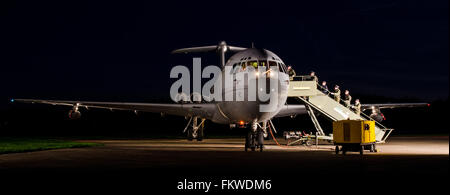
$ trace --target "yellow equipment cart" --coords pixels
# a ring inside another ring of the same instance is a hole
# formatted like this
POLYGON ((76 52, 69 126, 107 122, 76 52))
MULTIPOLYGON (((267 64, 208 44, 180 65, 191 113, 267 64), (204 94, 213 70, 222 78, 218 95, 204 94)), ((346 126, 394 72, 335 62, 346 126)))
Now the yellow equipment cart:
POLYGON ((336 147, 336 155, 341 151, 345 155, 347 151, 359 151, 362 156, 365 150, 370 150, 370 152, 376 152, 375 127, 375 122, 367 120, 342 120, 333 122, 333 140, 336 147))

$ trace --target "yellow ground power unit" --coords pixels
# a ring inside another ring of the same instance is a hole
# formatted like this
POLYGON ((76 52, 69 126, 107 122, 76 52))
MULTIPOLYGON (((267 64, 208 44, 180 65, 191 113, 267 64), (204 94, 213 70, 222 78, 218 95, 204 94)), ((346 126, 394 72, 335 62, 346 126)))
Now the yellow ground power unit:
POLYGON ((372 152, 376 152, 375 143, 376 145, 375 134, 375 122, 368 120, 342 120, 333 122, 333 140, 336 147, 336 154, 338 154, 340 150, 344 154, 348 151, 359 151, 361 155, 364 153, 364 150, 369 150, 372 152))

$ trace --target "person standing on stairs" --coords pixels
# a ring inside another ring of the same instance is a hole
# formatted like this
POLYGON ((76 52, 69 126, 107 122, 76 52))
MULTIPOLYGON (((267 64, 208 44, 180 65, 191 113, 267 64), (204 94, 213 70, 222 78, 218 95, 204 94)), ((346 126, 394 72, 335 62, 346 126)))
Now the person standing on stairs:
POLYGON ((354 104, 353 107, 354 110, 357 115, 360 115, 361 111, 361 104, 359 99, 356 99, 354 104))
POLYGON ((348 90, 345 90, 344 100, 344 104, 348 109, 350 106, 350 105, 352 97, 350 95, 348 90))
POLYGON ((321 90, 324 94, 328 94, 329 92, 329 91, 326 81, 323 81, 321 86, 321 90))
POLYGON ((296 75, 296 74, 295 70, 291 67, 293 66, 289 66, 287 67, 288 73, 290 80, 293 80, 293 77, 297 76, 296 75))
POLYGON ((310 75, 311 78, 314 82, 315 80, 317 84, 318 82, 318 78, 313 70, 312 72, 311 70, 310 75))
POLYGON ((338 102, 339 104, 340 102, 340 100, 341 96, 340 98, 341 93, 339 89, 339 86, 337 85, 335 85, 334 91, 335 92, 331 93, 334 97, 334 100, 338 102))

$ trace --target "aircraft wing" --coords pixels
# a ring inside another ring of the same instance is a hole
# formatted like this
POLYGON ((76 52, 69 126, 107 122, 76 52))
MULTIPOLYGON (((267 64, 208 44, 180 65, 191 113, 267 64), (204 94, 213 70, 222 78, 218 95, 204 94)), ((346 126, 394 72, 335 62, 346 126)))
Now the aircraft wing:
POLYGON ((35 103, 44 104, 66 106, 76 106, 76 105, 80 108, 96 108, 118 110, 124 110, 139 111, 157 113, 162 113, 171 115, 184 116, 190 116, 194 115, 199 116, 203 118, 211 118, 213 114, 216 109, 216 104, 170 104, 148 103, 138 103, 116 102, 105 102, 83 101, 76 101, 54 100, 23 99, 12 99, 11 102, 35 103))
POLYGON ((427 103, 385 103, 381 104, 362 104, 361 106, 362 110, 370 109, 374 107, 375 108, 381 109, 390 108, 397 108, 414 107, 420 107, 431 106, 427 103))

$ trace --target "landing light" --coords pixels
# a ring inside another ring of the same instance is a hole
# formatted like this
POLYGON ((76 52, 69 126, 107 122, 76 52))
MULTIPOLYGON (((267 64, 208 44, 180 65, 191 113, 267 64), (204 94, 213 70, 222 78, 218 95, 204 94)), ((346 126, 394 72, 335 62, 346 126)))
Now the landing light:
POLYGON ((12 99, 11 98, 10 102, 14 102, 16 100, 12 99))
POLYGON ((240 126, 244 125, 244 121, 240 120, 242 121, 239 121, 239 125, 242 125, 240 126))

